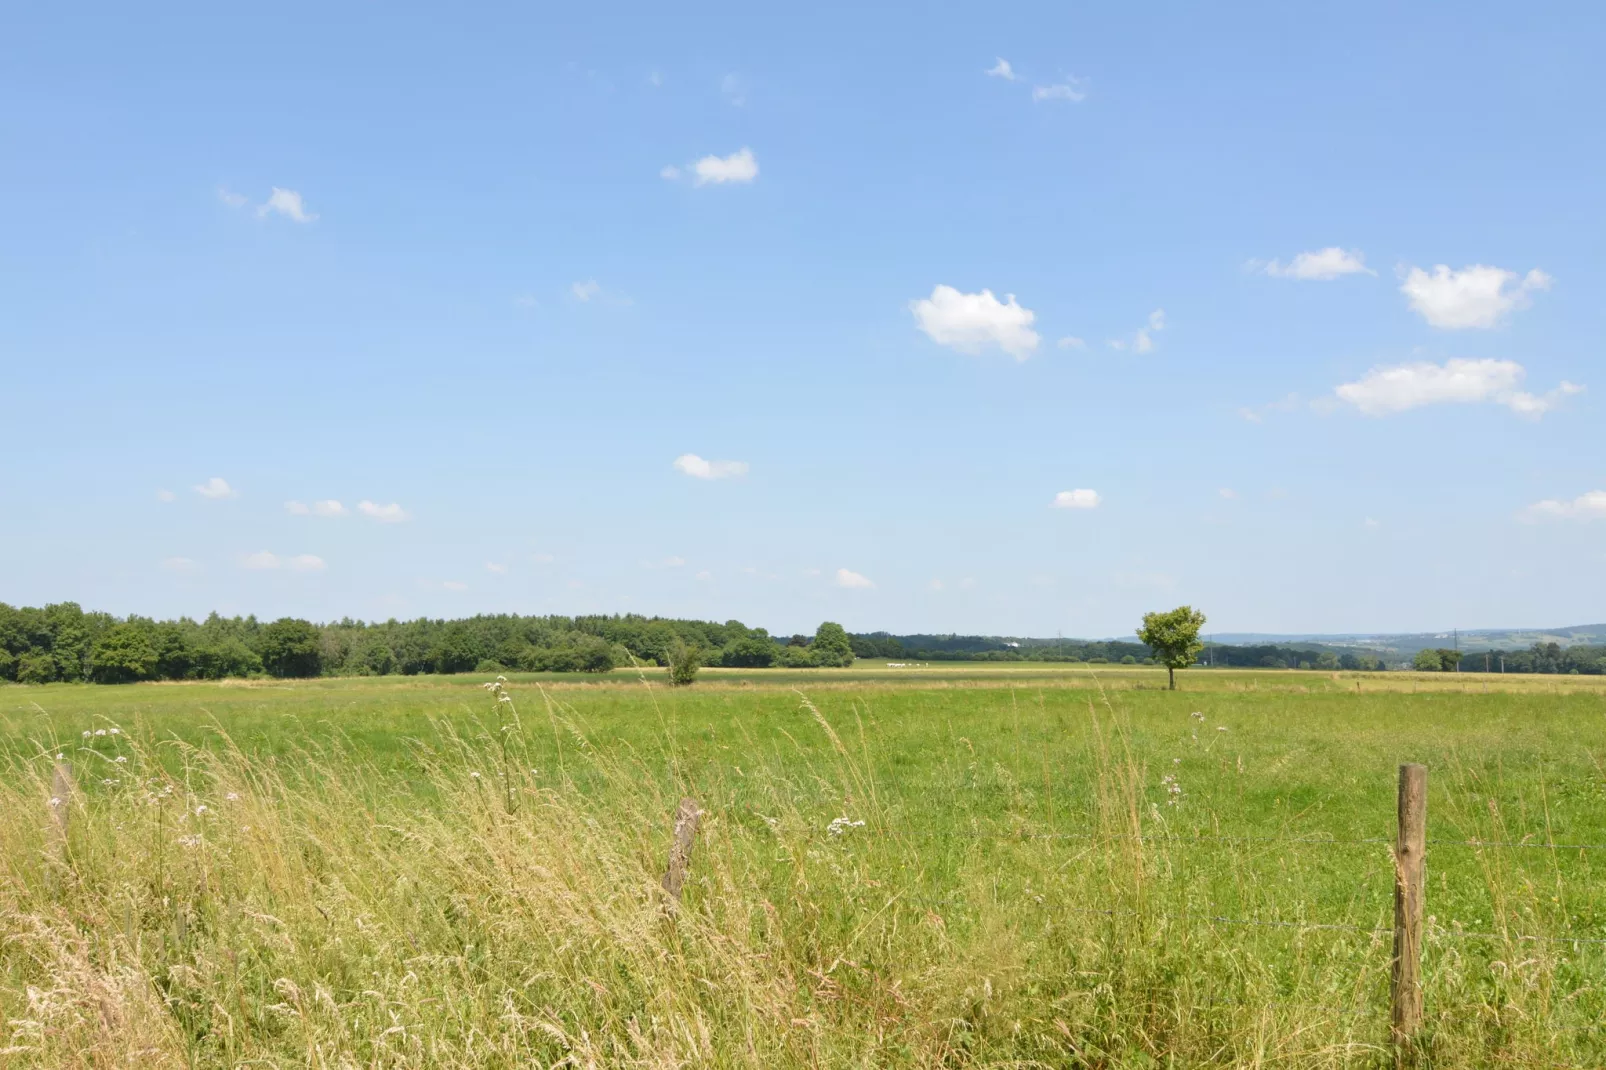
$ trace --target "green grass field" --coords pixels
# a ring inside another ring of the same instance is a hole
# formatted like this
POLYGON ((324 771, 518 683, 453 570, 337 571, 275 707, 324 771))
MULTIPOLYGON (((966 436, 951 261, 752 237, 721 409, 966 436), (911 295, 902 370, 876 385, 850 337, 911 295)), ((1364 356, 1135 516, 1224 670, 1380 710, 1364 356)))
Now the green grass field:
POLYGON ((627 672, 600 679, 514 677, 503 705, 469 677, 0 689, 1 1013, 7 1066, 599 1066, 1386 1066, 1395 779, 1400 761, 1426 762, 1430 773, 1425 1066, 1603 1065, 1606 1055, 1606 849, 1533 844, 1606 845, 1606 689, 1592 679, 1192 671, 1167 693, 1162 672, 1113 666, 867 667, 846 671, 710 672, 678 692, 627 672), (682 906, 672 909, 658 890, 676 801, 685 794, 705 811, 682 906), (59 753, 75 784, 66 793, 52 781, 59 753))

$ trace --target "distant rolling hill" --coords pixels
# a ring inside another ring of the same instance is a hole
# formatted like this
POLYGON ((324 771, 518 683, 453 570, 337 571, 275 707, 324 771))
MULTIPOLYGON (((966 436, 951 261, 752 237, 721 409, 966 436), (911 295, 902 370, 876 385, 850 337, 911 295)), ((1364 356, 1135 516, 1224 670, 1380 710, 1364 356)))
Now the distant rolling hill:
POLYGON ((1282 634, 1254 633, 1211 633, 1206 637, 1210 642, 1232 645, 1311 643, 1334 649, 1350 648, 1392 652, 1408 657, 1420 649, 1457 646, 1465 652, 1524 649, 1536 643, 1556 643, 1562 646, 1606 644, 1606 623, 1599 624, 1537 629, 1481 629, 1422 633, 1282 634))

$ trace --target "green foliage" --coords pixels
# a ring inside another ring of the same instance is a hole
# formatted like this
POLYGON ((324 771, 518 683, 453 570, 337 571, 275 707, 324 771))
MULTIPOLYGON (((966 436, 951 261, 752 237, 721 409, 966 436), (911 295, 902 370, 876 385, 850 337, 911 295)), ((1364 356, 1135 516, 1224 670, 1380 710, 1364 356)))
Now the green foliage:
POLYGON ((1185 605, 1168 612, 1153 612, 1145 614, 1137 636, 1151 651, 1155 660, 1167 667, 1170 689, 1175 690, 1175 669, 1191 666, 1204 648, 1198 634, 1206 620, 1205 614, 1185 605))
POLYGON ((507 672, 507 667, 493 659, 483 659, 475 665, 474 670, 475 674, 488 675, 495 675, 507 672))
POLYGON ((615 666, 613 646, 600 636, 588 635, 581 635, 576 640, 573 647, 579 672, 603 673, 611 671, 615 666))
POLYGON ((15 679, 20 683, 29 684, 43 684, 57 679, 57 669, 55 661, 50 655, 42 653, 28 653, 18 660, 15 679))
POLYGON ((700 649, 680 642, 670 651, 669 674, 671 685, 679 687, 692 685, 703 662, 703 653, 700 649))
POLYGON ((308 621, 283 617, 263 628, 260 649, 261 662, 269 674, 281 678, 300 678, 318 676, 321 669, 321 647, 319 630, 308 621))
POLYGON ((159 658, 148 630, 132 623, 125 623, 113 627, 100 636, 92 649, 90 661, 90 678, 99 683, 126 683, 150 679, 157 674, 159 658))
POLYGON ((1431 672, 1437 672, 1442 671, 1444 667, 1440 649, 1424 649, 1417 652, 1413 660, 1413 668, 1418 671, 1431 672))
POLYGON ((810 646, 815 663, 822 667, 850 667, 855 659, 851 640, 841 625, 828 621, 820 624, 810 646))
POLYGON ((752 636, 738 640, 725 650, 719 662, 726 667, 749 668, 765 668, 775 665, 780 649, 775 643, 766 637, 752 636))

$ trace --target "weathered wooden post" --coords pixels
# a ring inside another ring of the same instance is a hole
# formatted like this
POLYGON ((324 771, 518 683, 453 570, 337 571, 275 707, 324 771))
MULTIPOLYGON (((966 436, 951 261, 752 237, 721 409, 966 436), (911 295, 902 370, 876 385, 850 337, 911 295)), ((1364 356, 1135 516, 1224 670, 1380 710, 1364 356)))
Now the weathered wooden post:
POLYGON ((1391 977, 1391 1035, 1398 1054, 1407 1053, 1423 1018, 1423 1000, 1420 955, 1425 899, 1425 849, 1427 766, 1415 763, 1400 765, 1398 782, 1394 944, 1391 977))
POLYGON ((661 885, 675 903, 679 903, 702 811, 695 799, 686 797, 681 799, 676 810, 667 867, 661 885))
POLYGON ((49 803, 57 843, 64 849, 68 834, 70 805, 72 800, 73 786, 69 769, 65 762, 59 758, 54 763, 51 792, 49 803))

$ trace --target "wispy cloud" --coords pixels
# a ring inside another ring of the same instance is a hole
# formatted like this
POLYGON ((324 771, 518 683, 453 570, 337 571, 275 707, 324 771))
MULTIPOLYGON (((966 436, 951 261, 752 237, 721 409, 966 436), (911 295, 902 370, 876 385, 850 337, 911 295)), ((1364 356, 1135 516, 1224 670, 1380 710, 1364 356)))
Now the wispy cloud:
POLYGON ((1085 100, 1087 95, 1083 87, 1086 80, 1068 75, 1064 82, 1033 87, 1032 96, 1033 101, 1061 101, 1073 103, 1079 103, 1085 100))
POLYGON ((1027 360, 1040 345, 1040 336, 1032 327, 1036 317, 1033 311, 1020 305, 1013 294, 1007 294, 1004 302, 998 301, 991 290, 984 289, 976 293, 964 293, 950 286, 940 284, 934 287, 930 297, 911 301, 909 307, 915 318, 917 327, 937 344, 968 354, 978 354, 995 347, 1019 361, 1027 360))
POLYGON ((838 587, 850 589, 865 589, 875 587, 874 582, 862 574, 845 568, 838 568, 835 574, 835 583, 838 587))
POLYGON ((317 214, 308 212, 305 207, 301 194, 297 191, 273 187, 268 200, 257 208, 258 217, 265 217, 270 214, 278 214, 299 223, 310 223, 318 218, 317 214))
POLYGON ((219 186, 216 191, 219 199, 223 204, 231 208, 236 209, 243 207, 248 203, 249 198, 242 194, 237 193, 224 186, 219 186))
POLYGON ((991 68, 985 71, 986 75, 1012 82, 1017 80, 1017 76, 1009 62, 1001 57, 997 57, 995 65, 991 68))
POLYGON ((223 499, 237 497, 239 493, 228 484, 223 478, 214 476, 205 482, 193 487, 194 492, 208 499, 223 499))
POLYGON ((285 502, 285 510, 292 515, 309 515, 330 518, 346 515, 347 511, 340 501, 332 499, 313 501, 310 505, 294 500, 285 502))
POLYGON ((1530 307, 1532 293, 1550 289, 1552 278, 1536 267, 1520 278, 1516 272, 1486 265, 1474 265, 1455 271, 1440 263, 1431 272, 1415 267, 1402 271, 1401 292, 1407 296, 1411 308, 1433 326, 1446 329, 1491 328, 1498 326, 1513 312, 1530 307))
POLYGON ((720 92, 729 104, 735 107, 743 107, 747 103, 748 87, 746 81, 739 75, 733 72, 723 76, 720 85, 720 92))
POLYGON ((156 498, 159 502, 166 503, 170 503, 176 501, 176 496, 173 491, 166 489, 159 489, 156 493, 156 498))
POLYGON ((410 519, 408 515, 397 502, 383 505, 363 499, 357 506, 358 511, 366 516, 383 523, 397 523, 410 519))
POLYGON ((164 559, 160 564, 162 570, 170 572, 187 574, 196 572, 201 569, 200 563, 188 557, 176 556, 164 559))
POLYGON ((589 302, 603 292, 600 285, 594 278, 583 281, 577 281, 571 284, 570 293, 573 298, 581 302, 589 302))
POLYGON ((1312 281, 1330 281, 1347 275, 1366 274, 1376 276, 1376 272, 1365 265, 1361 250, 1346 250, 1336 246, 1299 253, 1285 264, 1275 259, 1265 262, 1251 259, 1246 266, 1251 270, 1264 272, 1267 276, 1312 281))
POLYGON ((266 550, 242 556, 240 563, 246 569, 259 571, 283 569, 301 572, 323 571, 326 567, 326 562, 320 557, 310 554, 302 554, 284 557, 266 550))
POLYGON ((1487 359, 1451 359, 1442 364, 1420 362, 1373 368, 1357 381, 1337 386, 1335 396, 1370 416, 1390 415, 1429 405, 1487 403, 1503 405, 1519 415, 1536 419, 1557 406, 1565 397, 1583 392, 1583 387, 1566 381, 1541 396, 1520 389, 1526 374, 1524 367, 1515 361, 1487 359))
POLYGON ((1085 340, 1079 337, 1073 336, 1065 336, 1058 339, 1056 344, 1059 349, 1073 349, 1084 350, 1088 347, 1085 340))
POLYGON ((706 480, 715 480, 745 475, 749 470, 748 462, 728 460, 709 461, 695 454, 687 453, 676 458, 672 464, 677 470, 691 477, 706 480))
POLYGON ((1101 497, 1096 490, 1082 488, 1058 492, 1052 502, 1053 508, 1086 510, 1098 508, 1102 501, 1101 497))
POLYGON ((250 570, 269 570, 281 567, 281 560, 279 556, 270 551, 263 550, 258 552, 245 555, 241 560, 241 566, 250 570))
POLYGON ((1238 415, 1244 420, 1254 423, 1261 423, 1266 415, 1275 412, 1290 412, 1300 408, 1301 400, 1299 393, 1289 393, 1279 400, 1256 407, 1241 407, 1238 411, 1238 415))
POLYGON ((1166 326, 1166 317, 1163 309, 1156 309, 1149 315, 1147 324, 1136 331, 1130 339, 1111 339, 1108 344, 1111 348, 1121 351, 1129 350, 1137 354, 1147 354, 1154 349, 1153 334, 1164 330, 1166 326))
POLYGON ((468 590, 468 585, 460 581, 448 580, 441 583, 441 587, 446 590, 454 592, 461 592, 468 590))
POLYGON ((556 557, 549 553, 539 552, 531 555, 531 561, 534 563, 544 565, 552 564, 556 561, 556 557))
POLYGON ((1519 519, 1530 523, 1544 521, 1573 520, 1591 520, 1606 519, 1606 490, 1592 490, 1570 500, 1546 499, 1534 503, 1519 513, 1519 519))
POLYGON ((500 575, 504 575, 508 573, 508 565, 504 563, 487 562, 484 567, 490 572, 500 575))

